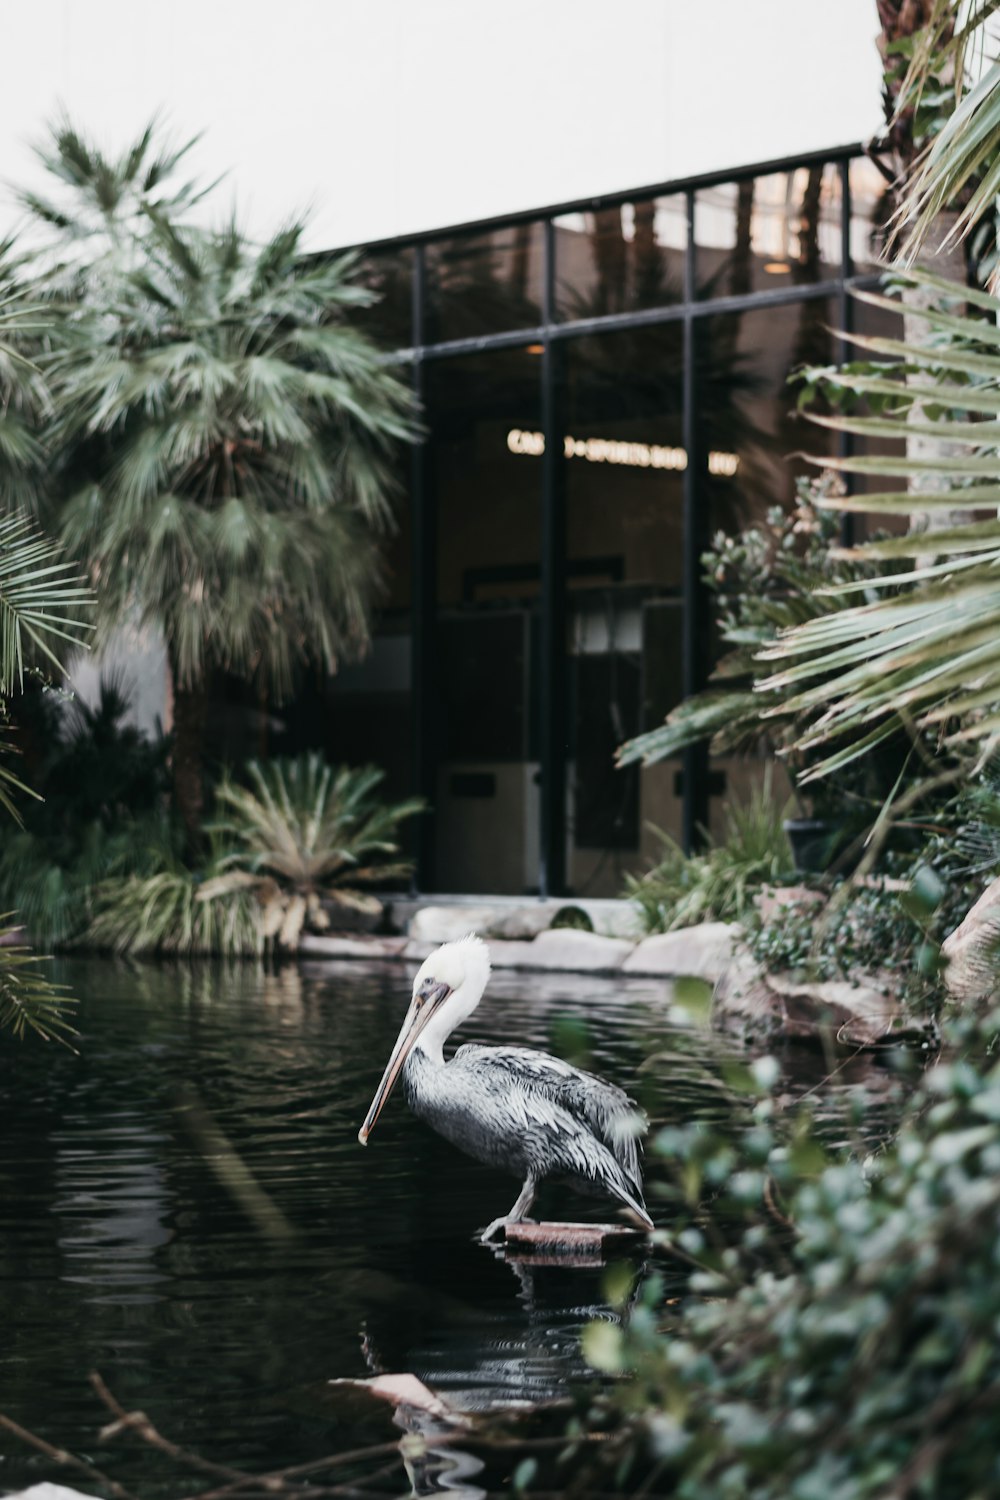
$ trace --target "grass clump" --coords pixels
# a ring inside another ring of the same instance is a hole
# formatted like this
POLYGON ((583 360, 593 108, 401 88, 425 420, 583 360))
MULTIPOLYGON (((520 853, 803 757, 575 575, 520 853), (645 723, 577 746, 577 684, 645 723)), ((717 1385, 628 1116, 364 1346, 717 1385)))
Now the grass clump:
POLYGON ((690 856, 671 837, 660 830, 654 830, 664 846, 660 860, 642 877, 627 876, 625 896, 637 905, 646 933, 668 932, 709 920, 743 922, 753 918, 755 898, 762 886, 789 879, 794 864, 783 824, 784 811, 774 802, 769 773, 745 805, 731 804, 724 809, 725 835, 722 841, 690 856))

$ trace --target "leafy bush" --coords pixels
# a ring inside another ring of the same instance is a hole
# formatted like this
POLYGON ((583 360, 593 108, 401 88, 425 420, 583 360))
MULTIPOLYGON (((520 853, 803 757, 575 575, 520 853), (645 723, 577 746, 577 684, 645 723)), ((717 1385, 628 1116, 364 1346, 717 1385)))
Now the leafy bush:
MULTIPOLYGON (((791 512, 774 506, 765 518, 732 537, 720 532, 702 558, 706 585, 716 596, 717 627, 730 649, 715 669, 709 688, 677 705, 664 724, 626 743, 618 753, 621 766, 640 761, 649 765, 708 738, 714 753, 721 754, 753 748, 781 750, 796 788, 817 757, 799 747, 810 726, 809 714, 789 709, 794 692, 759 680, 768 676, 759 654, 804 621, 820 621, 852 604, 856 590, 881 572, 877 564, 858 560, 837 550, 838 524, 830 509, 844 490, 837 476, 827 472, 818 479, 798 481, 796 506, 791 512)), ((901 734, 892 743, 879 746, 829 786, 810 786, 810 804, 815 815, 854 813, 863 825, 893 787, 913 747, 909 737, 901 734)), ((905 563, 896 563, 884 571, 905 573, 905 563)))
POLYGON ((24 805, 22 827, 8 835, 0 849, 0 905, 16 906, 34 940, 51 947, 65 945, 81 935, 90 918, 92 890, 111 877, 153 872, 174 857, 178 837, 166 811, 167 743, 162 739, 151 741, 125 722, 129 704, 120 680, 102 679, 97 703, 92 708, 79 698, 70 700, 48 691, 27 693, 17 706, 18 739, 42 799, 24 805))
MULTIPOLYGON (((757 1102, 749 1128, 734 1143, 697 1124, 662 1132, 651 1145, 673 1224, 656 1238, 690 1271, 688 1299, 664 1301, 664 1279, 652 1276, 629 1311, 627 1277, 618 1276, 610 1289, 622 1311, 622 1325, 595 1324, 584 1345, 597 1368, 630 1376, 592 1404, 585 1422, 608 1433, 603 1444, 569 1451, 570 1459, 594 1464, 585 1481, 604 1493, 645 1492, 691 1500, 804 1500, 918 1496, 957 1500, 997 1493, 1000 1481, 994 1419, 1000 1392, 1000 1279, 996 1276, 1000 1204, 1000 1067, 993 1052, 1000 1011, 981 1018, 952 1017, 948 1023, 949 1058, 933 1068, 913 1096, 892 1147, 868 1159, 826 1154, 802 1121, 790 1133, 770 1097, 757 1102)), ((777 1068, 764 1059, 755 1070, 760 1084, 777 1077, 777 1068)))
POLYGON ((380 902, 357 886, 377 884, 409 872, 409 863, 398 859, 397 830, 402 821, 423 807, 417 800, 385 805, 374 795, 384 773, 374 768, 330 767, 317 752, 293 759, 247 765, 248 786, 226 776, 216 791, 217 820, 210 827, 211 840, 203 865, 193 869, 180 855, 181 840, 175 828, 173 843, 161 842, 140 867, 102 880, 90 894, 91 911, 81 942, 121 953, 260 955, 271 942, 293 951, 305 924, 323 929, 330 922, 321 904, 329 901, 346 912, 381 913, 380 902))
POLYGON ((687 855, 671 836, 655 829, 665 848, 661 860, 641 878, 627 877, 625 896, 638 906, 646 932, 666 932, 708 920, 745 921, 754 914, 754 898, 762 886, 787 876, 792 868, 791 852, 783 828, 783 813, 771 796, 771 777, 767 773, 762 788, 755 789, 747 805, 729 804, 724 808, 725 840, 702 853, 687 855))

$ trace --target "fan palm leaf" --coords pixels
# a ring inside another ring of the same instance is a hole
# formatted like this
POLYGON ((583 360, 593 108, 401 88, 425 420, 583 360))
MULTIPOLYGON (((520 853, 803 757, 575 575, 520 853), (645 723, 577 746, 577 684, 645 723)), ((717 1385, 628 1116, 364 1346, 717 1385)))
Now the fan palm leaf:
MULTIPOLYGON (((757 684, 762 695, 779 699, 772 713, 804 716, 809 725, 800 743, 814 749, 848 735, 852 747, 836 752, 838 766, 904 721, 939 732, 947 744, 988 741, 1000 728, 1000 485, 997 424, 990 419, 1000 392, 999 300, 988 293, 968 293, 936 276, 914 271, 902 280, 938 300, 927 309, 927 321, 941 331, 934 347, 883 340, 865 341, 871 352, 889 355, 878 371, 879 386, 892 394, 883 417, 849 413, 813 418, 826 426, 861 438, 895 436, 901 441, 899 456, 825 458, 813 460, 849 473, 913 480, 932 473, 945 487, 929 491, 901 488, 821 500, 835 509, 897 515, 937 512, 949 517, 942 529, 880 539, 853 549, 850 555, 881 565, 912 557, 913 569, 871 578, 848 595, 843 607, 789 629, 758 654, 775 668, 757 684), (943 436, 951 446, 947 458, 907 456, 902 445, 915 428, 943 436), (909 385, 907 375, 917 367, 940 378, 909 385), (986 414, 985 421, 954 421, 955 410, 986 414), (955 313, 957 302, 972 301, 972 312, 955 313), (889 599, 883 592, 890 584, 905 592, 889 599), (951 405, 955 389, 964 391, 964 400, 951 405)), ((817 385, 829 381, 865 394, 867 378, 847 372, 818 372, 817 385)), ((812 769, 812 776, 825 774, 835 766, 830 754, 812 769)))

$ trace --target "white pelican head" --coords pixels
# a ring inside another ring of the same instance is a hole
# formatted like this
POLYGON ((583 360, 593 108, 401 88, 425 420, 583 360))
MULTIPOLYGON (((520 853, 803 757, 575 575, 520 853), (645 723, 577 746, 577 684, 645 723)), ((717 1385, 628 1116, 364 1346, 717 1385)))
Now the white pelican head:
POLYGON ((452 1031, 472 1014, 481 998, 490 974, 490 963, 488 945, 473 932, 458 941, 444 944, 425 959, 414 980, 411 1001, 381 1080, 359 1133, 359 1142, 365 1144, 397 1080, 408 1055, 417 1044, 435 1060, 441 1061, 443 1044, 452 1031))

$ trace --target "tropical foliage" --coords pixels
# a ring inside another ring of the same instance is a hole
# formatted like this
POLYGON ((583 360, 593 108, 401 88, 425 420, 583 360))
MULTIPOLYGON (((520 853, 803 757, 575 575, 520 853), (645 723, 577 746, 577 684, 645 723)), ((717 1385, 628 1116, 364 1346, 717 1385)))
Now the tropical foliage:
POLYGON ((109 878, 97 886, 91 894, 92 915, 82 937, 86 946, 122 954, 142 955, 252 957, 264 953, 265 940, 259 904, 250 891, 228 891, 226 899, 214 898, 206 887, 218 865, 210 858, 205 881, 178 860, 151 873, 109 878))
MULTIPOLYGON (((760 650, 757 659, 779 665, 761 673, 760 691, 779 697, 780 712, 808 723, 797 742, 815 761, 807 775, 820 776, 858 758, 908 726, 947 750, 989 745, 1000 728, 1000 523, 997 518, 1000 483, 997 437, 1000 432, 1000 300, 988 293, 959 287, 928 272, 912 272, 899 279, 928 293, 925 305, 908 312, 923 319, 934 338, 918 344, 879 336, 853 338, 878 363, 810 373, 810 381, 843 405, 878 398, 878 412, 855 408, 812 418, 815 422, 864 439, 899 440, 895 454, 860 454, 821 461, 845 473, 905 483, 852 495, 819 497, 818 504, 842 511, 907 516, 916 510, 945 524, 866 542, 850 554, 879 573, 848 585, 838 610, 795 625, 760 650), (918 435, 950 445, 941 456, 907 452, 903 442, 918 435), (917 493, 903 486, 931 475, 938 487, 917 493)), ((895 297, 863 293, 879 306, 898 309, 895 297)))
POLYGON ((66 986, 53 982, 39 967, 45 961, 19 940, 19 926, 11 924, 12 913, 8 913, 0 922, 0 1029, 8 1028, 16 1038, 23 1039, 29 1030, 46 1040, 65 1040, 74 1034, 74 1029, 66 1017, 66 1007, 72 1003, 66 986))
POLYGON ((394 448, 413 432, 408 390, 348 316, 372 297, 354 282, 351 260, 303 256, 301 223, 291 224, 258 246, 233 222, 214 232, 184 222, 194 190, 168 186, 182 153, 159 147, 152 129, 119 159, 109 159, 66 125, 42 158, 58 182, 60 201, 26 199, 52 236, 38 295, 55 294, 61 332, 45 361, 56 411, 47 433, 55 466, 49 501, 57 533, 100 585, 96 639, 101 645, 127 620, 162 630, 173 680, 175 793, 190 837, 197 838, 202 808, 202 747, 207 688, 215 670, 253 679, 263 695, 287 696, 299 667, 311 660, 329 671, 367 644, 369 607, 378 582, 377 534, 389 525, 394 448))
POLYGON ((161 860, 169 863, 176 858, 180 841, 167 813, 167 741, 148 739, 127 721, 129 705, 121 680, 104 678, 96 703, 35 685, 15 704, 16 739, 30 768, 30 781, 40 797, 22 805, 23 827, 10 832, 0 848, 0 903, 16 906, 35 943, 58 948, 80 936, 92 915, 92 890, 112 876, 154 872, 161 860))
POLYGON ((896 76, 890 91, 894 100, 893 125, 923 115, 932 121, 917 135, 921 150, 907 172, 897 216, 897 236, 902 260, 908 263, 922 247, 940 248, 930 240, 941 227, 941 211, 953 207, 957 213, 948 238, 960 241, 985 220, 992 221, 1000 179, 1000 62, 987 55, 991 44, 990 21, 1000 8, 997 0, 969 0, 961 6, 954 0, 925 0, 919 9, 922 23, 908 37, 896 39, 893 49, 896 76))
MULTIPOLYGON (((23 691, 26 670, 34 661, 59 670, 58 649, 79 642, 88 630, 80 611, 92 602, 92 595, 59 545, 43 535, 27 510, 16 507, 34 504, 43 463, 42 451, 31 429, 41 413, 47 409, 47 391, 38 371, 18 348, 27 332, 37 332, 41 320, 12 283, 6 266, 3 279, 7 292, 0 314, 0 505, 4 512, 0 517, 0 722, 9 726, 11 700, 23 691)), ((62 986, 52 984, 38 967, 39 960, 18 942, 10 911, 0 934, 0 1027, 8 1026, 20 1037, 29 1027, 44 1038, 64 1037, 72 1031, 63 1013, 68 998, 62 986)), ((21 799, 34 794, 7 763, 0 765, 0 809, 17 824, 21 822, 21 799)), ((0 755, 9 758, 18 749, 6 731, 0 739, 0 755)))
POLYGON ((295 948, 304 923, 321 930, 330 925, 323 901, 347 913, 377 916, 382 908, 377 898, 359 888, 409 875, 411 862, 399 859, 398 835, 401 823, 425 808, 420 798, 392 804, 380 802, 374 794, 385 773, 376 768, 332 767, 316 752, 295 759, 248 763, 245 785, 227 777, 217 789, 214 834, 230 848, 218 861, 219 874, 205 885, 203 898, 253 891, 263 908, 263 933, 286 948, 295 948))
POLYGON ((933 1068, 908 1105, 893 1143, 872 1156, 829 1151, 801 1112, 792 1127, 766 1092, 779 1076, 773 1060, 764 1058, 753 1071, 764 1092, 744 1133, 724 1138, 703 1123, 664 1130, 653 1141, 650 1191, 669 1204, 671 1228, 657 1236, 676 1269, 668 1284, 662 1275, 648 1278, 630 1308, 630 1277, 619 1274, 608 1284, 622 1322, 593 1324, 583 1346, 599 1369, 631 1376, 590 1407, 585 1424, 606 1440, 579 1448, 568 1438, 571 1473, 562 1482, 610 1494, 669 1494, 685 1500, 717 1500, 723 1496, 778 1500, 835 1494, 853 1500, 887 1496, 961 1498, 992 1493, 1000 1482, 994 1427, 1000 1358, 989 1332, 1000 1312, 995 1263, 1000 1207, 1000 1068, 992 1054, 1000 1013, 953 1019, 947 1025, 950 1056, 933 1068))
MULTIPOLYGON (((91 876, 90 886, 79 889, 67 941, 120 953, 234 957, 257 956, 274 947, 293 952, 304 927, 322 931, 337 921, 377 920, 383 907, 369 889, 410 873, 410 862, 399 858, 399 825, 424 807, 418 800, 384 804, 375 793, 384 773, 372 768, 332 767, 314 752, 296 759, 247 764, 240 776, 226 775, 217 787, 203 857, 192 864, 168 818, 151 810, 123 822, 124 839, 92 835, 65 880, 72 889, 78 872, 91 876), (86 858, 92 849, 107 856, 101 871, 86 858)), ((48 865, 50 892, 56 871, 48 865)))
MULTIPOLYGON (((838 522, 832 511, 845 489, 829 469, 817 482, 799 481, 796 507, 789 513, 778 507, 734 537, 719 533, 703 559, 706 584, 716 597, 718 630, 730 649, 716 668, 709 689, 682 702, 662 725, 626 743, 619 751, 619 764, 657 762, 707 738, 714 754, 730 754, 750 749, 775 750, 781 754, 797 794, 808 784, 809 810, 816 815, 834 814, 844 837, 867 830, 886 797, 897 784, 913 748, 912 737, 899 729, 828 786, 811 784, 810 773, 819 758, 807 739, 815 715, 795 704, 796 695, 784 681, 765 682, 762 652, 803 624, 837 617, 861 590, 885 573, 906 574, 906 564, 845 555, 836 548, 838 522)), ((898 585, 889 580, 885 586, 900 591, 909 586, 901 576, 898 585)))

